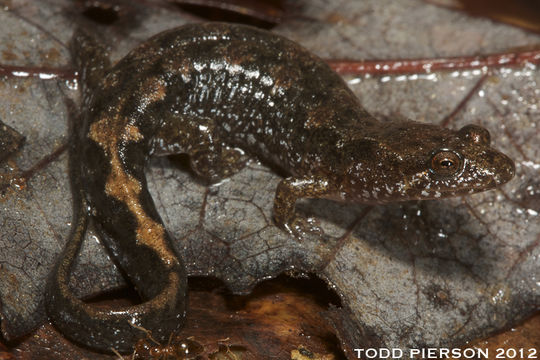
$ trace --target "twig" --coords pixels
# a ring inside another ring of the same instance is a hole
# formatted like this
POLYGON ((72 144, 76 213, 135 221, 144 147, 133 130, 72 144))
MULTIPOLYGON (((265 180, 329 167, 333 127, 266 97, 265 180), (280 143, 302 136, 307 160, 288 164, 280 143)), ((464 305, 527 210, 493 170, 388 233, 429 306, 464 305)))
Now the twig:
POLYGON ((19 77, 35 77, 46 80, 51 79, 56 79, 58 78, 66 80, 74 80, 78 77, 76 73, 73 69, 65 68, 40 67, 26 66, 22 66, 6 65, 0 64, 0 76, 19 77))
POLYGON ((527 63, 536 64, 540 63, 540 49, 529 51, 504 53, 481 56, 471 56, 440 58, 426 59, 416 59, 374 60, 361 61, 349 60, 327 60, 327 63, 337 72, 341 74, 370 74, 374 75, 395 74, 424 73, 429 73, 442 70, 458 70, 487 68, 510 67, 521 66, 527 63))

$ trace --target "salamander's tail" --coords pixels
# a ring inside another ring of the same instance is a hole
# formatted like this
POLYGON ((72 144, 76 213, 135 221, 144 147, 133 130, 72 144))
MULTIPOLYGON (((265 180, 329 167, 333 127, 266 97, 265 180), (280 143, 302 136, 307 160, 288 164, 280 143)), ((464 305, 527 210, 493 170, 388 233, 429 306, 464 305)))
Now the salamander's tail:
POLYGON ((63 335, 77 343, 96 349, 109 352, 115 350, 124 353, 131 352, 137 341, 147 335, 145 331, 149 331, 153 338, 164 341, 173 332, 182 327, 185 316, 185 291, 182 287, 182 282, 175 273, 171 272, 165 289, 155 297, 138 305, 112 309, 99 308, 76 298, 69 287, 70 272, 83 240, 88 220, 88 216, 82 208, 76 214, 76 221, 70 238, 60 257, 48 281, 45 304, 49 318, 55 326, 63 335))
POLYGON ((104 47, 93 37, 81 29, 76 29, 70 42, 69 46, 73 64, 78 73, 80 84, 84 86, 83 93, 92 91, 98 88, 98 83, 105 75, 111 66, 108 53, 104 47), (87 76, 90 72, 93 76, 87 76))
MULTIPOLYGON (((70 140, 71 146, 69 153, 71 186, 73 190, 74 217, 73 228, 67 243, 49 277, 45 297, 45 304, 48 316, 57 329, 66 337, 78 343, 103 351, 111 352, 113 349, 120 352, 131 352, 136 342, 147 335, 145 331, 150 331, 153 338, 164 341, 184 324, 186 303, 186 275, 182 265, 162 271, 165 278, 161 290, 154 296, 138 305, 112 309, 99 308, 84 302, 75 296, 69 286, 70 275, 85 236, 88 223, 88 203, 83 189, 78 144, 78 140, 73 134, 70 140)), ((72 110, 73 106, 68 103, 68 109, 72 110)), ((76 133, 72 128, 71 133, 76 133)))

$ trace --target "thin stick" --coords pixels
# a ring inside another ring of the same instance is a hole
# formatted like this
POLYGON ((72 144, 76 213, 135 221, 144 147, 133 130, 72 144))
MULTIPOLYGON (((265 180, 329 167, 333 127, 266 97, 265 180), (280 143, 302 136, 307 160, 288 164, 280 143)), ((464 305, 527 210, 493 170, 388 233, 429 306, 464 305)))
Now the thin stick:
POLYGON ((443 70, 449 71, 454 70, 467 70, 487 68, 510 67, 522 66, 527 63, 534 64, 540 63, 540 50, 531 50, 533 51, 511 52, 481 56, 471 56, 440 58, 426 59, 416 59, 374 60, 361 61, 349 60, 327 60, 327 62, 334 70, 340 74, 369 74, 376 75, 395 74, 428 73, 443 70))
POLYGON ((46 80, 51 79, 56 79, 58 78, 66 80, 74 80, 78 77, 76 73, 73 69, 65 68, 42 67, 26 66, 22 66, 6 65, 0 64, 0 76, 16 77, 20 77, 24 78, 29 77, 34 77, 46 80))

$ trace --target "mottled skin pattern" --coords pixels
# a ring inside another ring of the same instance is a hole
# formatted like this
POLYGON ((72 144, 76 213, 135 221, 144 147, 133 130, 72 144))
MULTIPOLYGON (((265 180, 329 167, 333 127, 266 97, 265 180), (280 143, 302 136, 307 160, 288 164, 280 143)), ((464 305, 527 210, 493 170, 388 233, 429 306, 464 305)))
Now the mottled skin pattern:
POLYGON ((490 147, 489 133, 479 126, 469 125, 458 131, 402 120, 379 122, 364 110, 345 82, 321 60, 293 42, 274 34, 246 26, 211 23, 190 25, 161 33, 142 44, 110 69, 104 51, 82 33, 74 36, 73 49, 84 87, 80 126, 72 151, 72 179, 79 205, 73 234, 49 283, 47 306, 51 319, 66 336, 97 349, 129 351, 136 339, 145 334, 128 324, 128 320, 151 331, 154 337, 164 339, 182 324, 185 311, 186 275, 180 258, 175 251, 147 190, 144 169, 150 154, 188 153, 194 173, 214 183, 240 170, 251 156, 280 168, 290 176, 279 182, 275 196, 274 213, 276 224, 299 239, 307 232, 321 231, 309 221, 295 215, 295 203, 298 198, 322 198, 375 204, 416 199, 434 199, 488 190, 511 179, 514 173, 513 161, 490 147), (100 311, 74 298, 67 285, 70 268, 76 256, 85 231, 86 205, 91 206, 95 224, 120 267, 136 287, 145 301, 137 307, 100 311))

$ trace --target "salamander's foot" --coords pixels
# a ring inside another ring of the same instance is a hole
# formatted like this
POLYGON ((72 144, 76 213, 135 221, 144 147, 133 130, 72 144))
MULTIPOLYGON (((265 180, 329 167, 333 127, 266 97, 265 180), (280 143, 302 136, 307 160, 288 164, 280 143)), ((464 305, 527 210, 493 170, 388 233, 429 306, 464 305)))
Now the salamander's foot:
POLYGON ((324 232, 320 226, 319 221, 314 218, 295 217, 288 222, 283 224, 282 228, 298 240, 302 240, 306 237, 311 235, 320 236, 324 234, 324 232))
POLYGON ((210 183, 216 183, 235 174, 244 168, 248 161, 248 157, 242 152, 236 149, 224 147, 219 149, 219 151, 214 151, 200 150, 190 155, 191 166, 195 173, 201 178, 209 180, 210 183))
POLYGON ((277 225, 292 235, 298 240, 302 240, 305 236, 312 235, 319 236, 324 235, 324 231, 320 227, 318 221, 313 218, 305 218, 296 216, 295 209, 296 201, 301 198, 321 198, 337 192, 337 187, 335 186, 325 178, 311 177, 299 178, 289 177, 280 181, 276 189, 276 194, 274 200, 274 218, 277 225))

